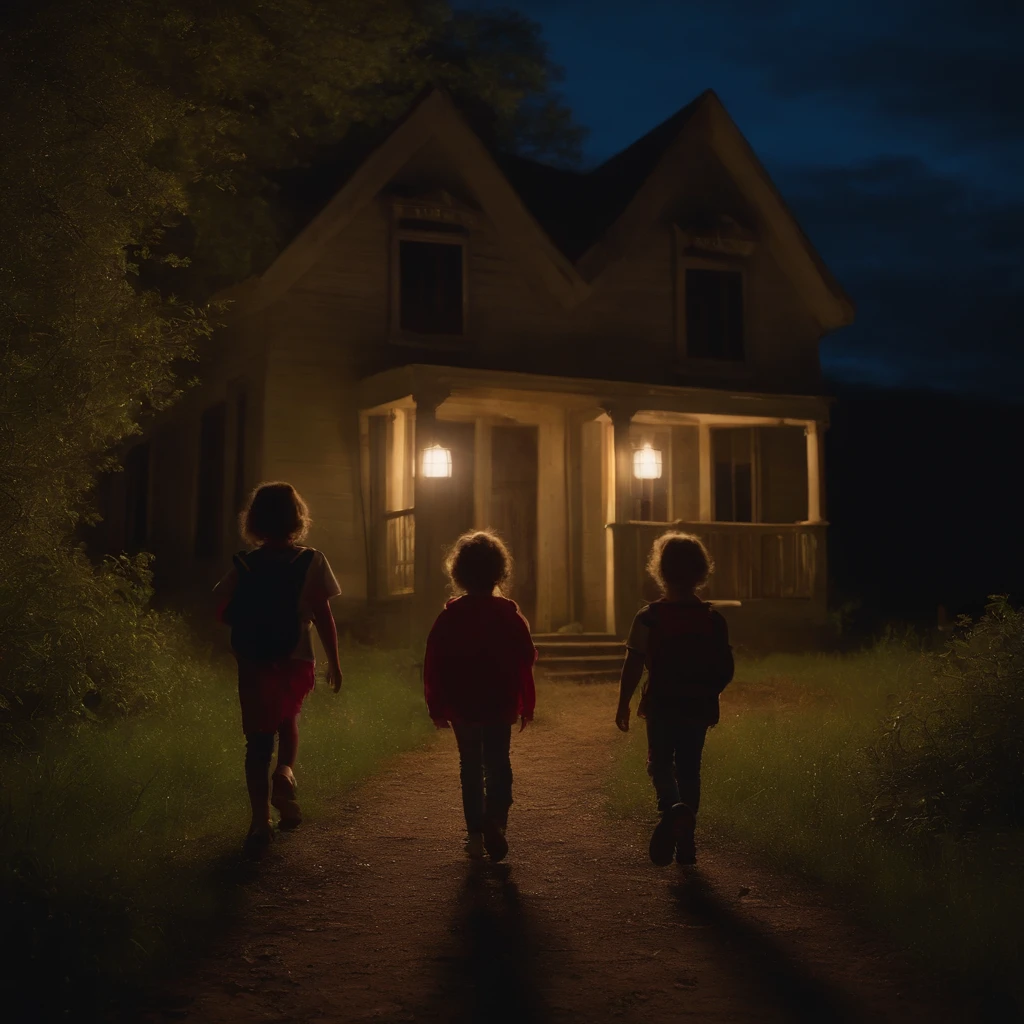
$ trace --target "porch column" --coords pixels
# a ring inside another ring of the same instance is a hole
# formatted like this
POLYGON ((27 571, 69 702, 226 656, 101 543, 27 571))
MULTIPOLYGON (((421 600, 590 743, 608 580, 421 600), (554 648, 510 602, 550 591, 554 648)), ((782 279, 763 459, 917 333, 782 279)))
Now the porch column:
POLYGON ((616 403, 609 403, 602 406, 612 422, 614 454, 614 502, 615 522, 609 526, 612 536, 612 556, 608 583, 611 599, 609 603, 613 611, 613 621, 609 623, 609 631, 624 637, 641 602, 641 553, 637 550, 638 536, 636 529, 629 522, 632 517, 631 481, 632 477, 632 454, 629 439, 629 427, 637 408, 616 403))
POLYGON ((638 410, 632 406, 627 406, 616 403, 607 403, 603 407, 611 420, 613 429, 614 459, 615 469, 614 478, 615 520, 618 524, 628 522, 632 517, 631 481, 632 477, 632 454, 629 438, 630 422, 638 410))
POLYGON ((448 396, 446 391, 434 390, 415 393, 413 397, 416 406, 414 458, 414 606, 414 629, 425 634, 442 608, 445 597, 445 583, 442 573, 442 553, 439 540, 438 507, 441 488, 450 483, 448 479, 425 477, 423 473, 423 450, 437 442, 437 409, 448 396))
POLYGON ((698 521, 703 522, 713 522, 712 495, 712 456, 710 427, 702 422, 698 427, 698 521))
POLYGON ((807 464, 808 501, 807 522, 812 523, 820 523, 824 521, 822 502, 823 464, 823 447, 821 443, 820 423, 813 421, 807 424, 805 428, 807 464))
POLYGON ((490 525, 491 513, 490 509, 492 488, 491 461, 491 423, 486 419, 478 417, 475 421, 474 440, 474 524, 476 529, 487 529, 490 525))

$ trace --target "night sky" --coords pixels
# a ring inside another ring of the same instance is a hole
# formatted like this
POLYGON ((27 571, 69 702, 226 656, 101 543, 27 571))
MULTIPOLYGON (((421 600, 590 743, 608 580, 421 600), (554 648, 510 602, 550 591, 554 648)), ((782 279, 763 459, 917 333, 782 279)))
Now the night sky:
POLYGON ((594 165, 624 147, 708 87, 716 91, 762 160, 803 226, 857 305, 857 323, 827 339, 821 350, 827 373, 840 381, 972 392, 1020 400, 1024 350, 1024 5, 1020 0, 864 0, 829 3, 804 0, 510 0, 462 0, 461 6, 478 9, 510 6, 541 22, 553 59, 566 70, 562 91, 580 122, 590 129, 585 161, 594 165))

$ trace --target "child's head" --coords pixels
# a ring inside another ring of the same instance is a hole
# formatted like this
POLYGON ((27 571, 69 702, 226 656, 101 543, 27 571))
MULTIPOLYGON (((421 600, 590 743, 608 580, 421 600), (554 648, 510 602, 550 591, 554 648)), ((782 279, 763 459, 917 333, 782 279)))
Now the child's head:
POLYGON ((254 545, 266 543, 292 543, 300 541, 305 537, 311 524, 308 507, 303 499, 291 484, 284 482, 263 483, 253 491, 239 517, 240 532, 246 541, 254 545))
POLYGON ((703 542, 696 536, 680 532, 667 532, 654 541, 647 564, 647 571, 664 593, 689 593, 703 588, 714 569, 714 565, 703 542))
POLYGON ((444 567, 455 591, 467 593, 493 593, 494 589, 506 587, 511 577, 512 559, 503 541, 495 534, 485 531, 471 531, 460 536, 449 552, 444 567))

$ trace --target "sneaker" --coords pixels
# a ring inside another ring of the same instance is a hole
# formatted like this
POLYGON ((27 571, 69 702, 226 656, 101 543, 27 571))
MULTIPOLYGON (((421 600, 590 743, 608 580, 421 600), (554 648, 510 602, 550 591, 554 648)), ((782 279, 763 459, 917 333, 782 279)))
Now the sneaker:
POLYGON ((272 786, 271 803, 279 812, 281 816, 279 826, 283 830, 295 829, 302 822, 301 810, 296 799, 296 784, 294 775, 290 767, 281 767, 276 770, 272 779, 272 786))
POLYGON ((692 836, 692 831, 694 818, 692 812, 686 804, 677 803, 662 815, 651 836, 649 847, 649 857, 656 866, 666 866, 670 864, 679 841, 685 839, 688 834, 692 836))
POLYGON ((496 862, 500 861, 507 855, 509 847, 505 835, 505 829, 492 821, 485 825, 483 840, 487 853, 491 860, 496 862))
POLYGON ((476 860, 483 859, 485 851, 484 842, 484 836, 480 833, 468 833, 464 846, 467 857, 476 860))
POLYGON ((253 824, 250 828, 243 845, 243 855, 250 859, 257 860, 262 858, 266 853, 273 839, 273 829, 272 824, 269 820, 265 823, 253 824))

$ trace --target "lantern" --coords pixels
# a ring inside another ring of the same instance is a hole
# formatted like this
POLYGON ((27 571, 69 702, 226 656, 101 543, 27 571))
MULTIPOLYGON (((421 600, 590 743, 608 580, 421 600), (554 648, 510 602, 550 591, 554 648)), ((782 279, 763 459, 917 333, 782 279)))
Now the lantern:
POLYGON ((452 455, 451 450, 436 444, 424 449, 422 453, 422 473, 425 478, 450 478, 452 474, 452 455))
POLYGON ((651 480, 660 479, 662 475, 662 451, 654 448, 648 443, 633 452, 633 468, 634 476, 640 480, 651 480))

